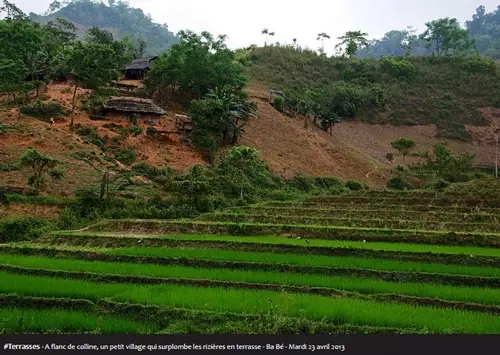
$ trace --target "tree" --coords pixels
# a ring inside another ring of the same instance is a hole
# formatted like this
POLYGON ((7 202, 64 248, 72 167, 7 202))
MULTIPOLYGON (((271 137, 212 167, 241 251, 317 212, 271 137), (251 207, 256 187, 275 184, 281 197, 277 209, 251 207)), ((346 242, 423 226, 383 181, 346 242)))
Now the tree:
POLYGON ((190 115, 193 121, 194 127, 192 134, 194 141, 198 147, 208 152, 209 158, 212 163, 215 156, 215 152, 221 147, 231 144, 236 144, 238 138, 241 134, 250 117, 255 117, 256 104, 248 101, 248 95, 241 88, 225 86, 211 91, 204 99, 192 101, 190 111, 190 115))
POLYGON ((235 52, 228 49, 225 43, 226 37, 222 36, 215 38, 207 32, 198 35, 190 31, 181 31, 179 35, 182 42, 173 46, 170 50, 158 59, 156 61, 146 77, 145 84, 147 88, 152 94, 161 93, 169 88, 180 91, 185 99, 201 98, 217 87, 231 86, 236 87, 241 87, 247 82, 243 72, 244 66, 236 60, 235 52))
POLYGON ((4 59, 0 59, 0 92, 7 93, 12 95, 20 116, 18 100, 18 93, 26 91, 26 87, 24 81, 29 72, 22 62, 4 59))
POLYGON ((267 46, 269 39, 270 35, 271 37, 275 35, 275 32, 270 32, 269 29, 265 28, 266 29, 263 29, 261 33, 264 35, 266 35, 267 39, 266 38, 265 46, 267 46))
MULTIPOLYGON (((117 58, 116 53, 111 46, 103 44, 85 43, 79 41, 74 43, 72 47, 66 52, 66 71, 75 76, 75 83, 72 102, 72 112, 76 109, 78 87, 94 90, 109 84, 118 77, 117 62, 117 58)), ((72 129, 74 124, 72 114, 70 126, 72 129)))
POLYGON ((433 48, 437 56, 446 55, 444 56, 465 54, 474 48, 474 43, 469 40, 468 31, 461 28, 457 19, 453 18, 443 18, 426 23, 427 29, 421 36, 422 39, 426 41, 428 48, 433 48))
POLYGON ((368 33, 364 33, 360 31, 349 31, 343 36, 337 38, 342 42, 336 45, 337 50, 343 48, 344 55, 351 57, 355 55, 361 48, 368 45, 368 41, 365 36, 368 36, 368 33))
POLYGON ((49 156, 43 154, 34 148, 30 148, 21 156, 20 165, 23 167, 30 167, 33 171, 33 175, 30 176, 28 180, 28 184, 33 187, 36 193, 40 193, 46 181, 46 177, 48 176, 55 180, 63 178, 64 174, 59 170, 55 169, 60 163, 59 161, 49 156))
POLYGON ((324 33, 319 33, 317 37, 317 40, 321 40, 322 47, 321 48, 321 52, 324 53, 324 41, 331 38, 328 34, 323 32, 324 33))
POLYGON ((391 143, 392 147, 395 149, 403 155, 403 165, 405 162, 405 158, 416 145, 416 143, 414 140, 407 138, 402 138, 400 139, 395 141, 391 143))
POLYGON ((269 35, 269 31, 266 27, 265 29, 263 29, 261 33, 264 35, 266 35, 265 47, 266 45, 267 47, 267 43, 269 35))

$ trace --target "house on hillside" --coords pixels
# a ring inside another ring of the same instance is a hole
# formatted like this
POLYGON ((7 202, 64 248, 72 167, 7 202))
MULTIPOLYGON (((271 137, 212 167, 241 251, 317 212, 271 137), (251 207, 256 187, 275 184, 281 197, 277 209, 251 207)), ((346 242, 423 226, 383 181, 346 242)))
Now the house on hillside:
POLYGON ((128 80, 139 80, 144 79, 146 72, 151 68, 152 64, 159 56, 154 56, 150 57, 140 58, 135 60, 126 67, 125 72, 125 78, 128 80))
POLYGON ((101 112, 104 116, 111 119, 120 118, 121 115, 124 115, 130 119, 134 116, 142 122, 153 125, 159 124, 162 116, 166 114, 165 110, 155 104, 153 100, 134 97, 110 97, 108 101, 102 106, 101 112))

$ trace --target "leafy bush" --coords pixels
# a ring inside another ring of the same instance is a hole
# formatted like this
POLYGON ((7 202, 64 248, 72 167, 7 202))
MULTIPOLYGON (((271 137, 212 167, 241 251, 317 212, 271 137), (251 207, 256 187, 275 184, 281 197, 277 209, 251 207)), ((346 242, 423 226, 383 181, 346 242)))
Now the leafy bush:
POLYGON ((314 178, 301 175, 298 175, 289 181, 289 185, 294 188, 302 192, 307 193, 312 192, 316 187, 315 183, 314 178))
POLYGON ((496 71, 496 63, 491 60, 483 58, 479 56, 467 58, 464 62, 462 66, 467 72, 474 73, 487 73, 494 74, 496 71))
POLYGON ((128 135, 132 135, 135 137, 141 134, 142 134, 143 130, 140 126, 134 125, 132 126, 131 126, 124 128, 121 130, 123 134, 128 135))
POLYGON ((439 179, 433 182, 433 188, 440 191, 445 189, 451 184, 443 179, 439 179))
POLYGON ((411 185, 406 176, 401 173, 396 173, 394 177, 389 180, 387 184, 387 188, 395 190, 409 190, 414 189, 413 185, 411 185))
POLYGON ((355 191, 361 191, 368 190, 368 186, 364 183, 358 181, 352 180, 351 180, 346 183, 346 187, 350 189, 348 190, 355 191))
POLYGON ((315 186, 321 189, 341 188, 345 187, 344 183, 341 179, 334 177, 316 177, 315 176, 314 181, 315 186))
POLYGON ((17 171, 21 170, 21 168, 19 165, 19 163, 6 163, 1 165, 0 166, 0 172, 4 172, 17 171))
POLYGON ((277 111, 282 112, 283 112, 284 107, 284 103, 285 101, 283 97, 279 96, 275 96, 273 100, 274 107, 277 111))
POLYGON ((40 219, 28 217, 22 217, 20 218, 13 218, 2 220, 0 220, 0 242, 3 243, 9 242, 20 241, 31 239, 39 237, 43 232, 47 231, 50 227, 50 223, 46 221, 40 219))
POLYGON ((135 149, 122 149, 115 153, 115 159, 126 165, 131 165, 136 161, 137 157, 137 153, 135 149))
POLYGON ((416 67, 412 63, 408 61, 403 58, 383 58, 380 62, 380 66, 383 71, 393 76, 398 79, 410 79, 416 76, 416 67))
POLYGON ((67 115, 68 111, 62 109, 59 102, 54 102, 46 103, 39 99, 35 102, 21 107, 20 110, 23 114, 34 117, 46 122, 50 122, 50 118, 62 115, 67 115))
POLYGON ((97 129, 95 127, 87 126, 80 126, 76 131, 77 134, 81 136, 86 138, 85 141, 89 143, 93 144, 97 146, 103 150, 105 149, 106 141, 106 139, 102 137, 97 133, 97 129))
POLYGON ((172 180, 175 175, 175 171, 172 167, 160 168, 143 163, 139 163, 132 167, 132 171, 140 175, 145 176, 151 180, 158 182, 165 183, 172 182, 172 180))

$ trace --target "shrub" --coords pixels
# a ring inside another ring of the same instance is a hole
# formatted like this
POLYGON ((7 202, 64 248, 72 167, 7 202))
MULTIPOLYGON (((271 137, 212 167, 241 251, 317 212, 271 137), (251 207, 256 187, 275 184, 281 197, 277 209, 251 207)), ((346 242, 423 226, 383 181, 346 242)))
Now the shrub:
POLYGON ((19 163, 8 163, 0 165, 0 172, 4 172, 17 171, 21 170, 21 168, 19 165, 19 163))
POLYGON ((63 115, 67 115, 68 113, 67 111, 62 109, 59 102, 55 102, 45 103, 42 100, 38 99, 35 103, 29 104, 21 107, 20 110, 23 114, 34 117, 46 122, 50 122, 50 118, 53 117, 63 115))
POLYGON ((494 74, 496 71, 496 67, 495 63, 491 60, 479 57, 480 56, 474 56, 476 57, 471 57, 464 61, 462 67, 467 71, 471 73, 489 73, 494 74))
POLYGON ((135 162, 137 158, 137 154, 135 149, 120 149, 115 155, 116 160, 117 160, 126 165, 131 165, 135 162))
POLYGON ((28 217, 22 217, 20 218, 13 218, 2 220, 0 220, 0 242, 3 243, 8 242, 21 241, 35 238, 39 237, 42 233, 47 231, 50 227, 50 223, 46 221, 40 219, 28 217))
POLYGON ((341 179, 334 177, 315 177, 314 180, 315 185, 319 188, 323 189, 327 189, 337 187, 335 188, 340 188, 344 187, 344 183, 341 179))
POLYGON ((305 193, 308 193, 312 191, 316 188, 315 179, 311 177, 301 176, 303 175, 298 175, 289 181, 289 185, 293 188, 305 193))
POLYGON ((85 126, 80 126, 76 131, 77 134, 81 136, 86 138, 85 141, 89 143, 93 144, 97 146, 103 150, 105 149, 106 141, 106 139, 100 136, 99 135, 95 127, 85 126))
POLYGON ((351 180, 346 183, 346 187, 350 189, 348 190, 355 191, 363 191, 368 189, 368 186, 364 183, 358 181, 352 180, 351 180))
POLYGON ((284 104, 285 101, 283 97, 279 96, 275 96, 273 101, 274 107, 277 111, 282 112, 283 112, 284 104))
POLYGON ((121 130, 122 134, 128 135, 132 135, 135 137, 141 134, 142 134, 143 130, 140 126, 134 125, 132 126, 131 126, 124 128, 121 130))
POLYGON ((410 190, 415 188, 410 184, 410 183, 406 177, 406 176, 400 173, 396 173, 396 175, 388 181, 387 186, 387 188, 395 190, 410 190))
POLYGON ((171 182, 175 174, 175 170, 171 167, 160 168, 143 163, 139 163, 132 167, 132 171, 136 173, 146 177, 151 180, 164 183, 171 182))
POLYGON ((399 79, 409 79, 413 78, 416 74, 416 68, 413 64, 406 60, 402 58, 383 58, 380 62, 380 66, 383 71, 399 79))
POLYGON ((439 190, 440 191, 446 189, 450 184, 450 183, 443 179, 437 179, 439 180, 434 181, 432 185, 432 186, 435 190, 439 190))

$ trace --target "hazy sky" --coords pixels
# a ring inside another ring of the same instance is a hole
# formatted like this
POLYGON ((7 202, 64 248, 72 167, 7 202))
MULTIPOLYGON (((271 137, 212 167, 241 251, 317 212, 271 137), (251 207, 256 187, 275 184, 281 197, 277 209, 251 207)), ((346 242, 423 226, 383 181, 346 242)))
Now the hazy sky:
MULTIPOLYGON (((333 39, 324 45, 328 52, 332 52, 335 45, 335 38, 350 30, 361 30, 369 33, 370 38, 377 38, 392 29, 403 29, 410 24, 423 33, 425 22, 442 17, 456 17, 462 24, 472 16, 478 6, 485 5, 488 12, 493 11, 500 4, 500 0, 309 0, 305 1, 289 0, 248 0, 244 1, 226 0, 129 0, 131 6, 142 8, 144 12, 150 14, 155 22, 168 24, 171 31, 176 32, 182 29, 190 29, 197 32, 206 30, 214 34, 225 34, 229 36, 228 44, 232 47, 240 47, 252 44, 264 44, 264 36, 260 35, 262 28, 268 28, 276 33, 273 42, 290 43, 296 37, 299 44, 313 48, 319 47, 316 37, 319 32, 327 32, 333 39)), ((44 12, 51 0, 12 0, 25 12, 44 12)))

